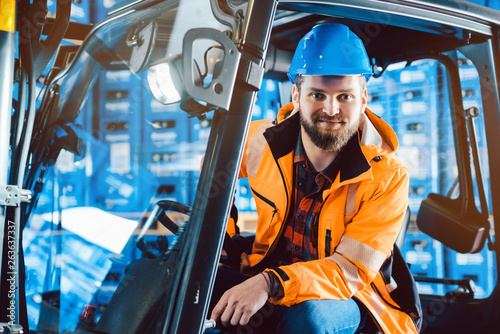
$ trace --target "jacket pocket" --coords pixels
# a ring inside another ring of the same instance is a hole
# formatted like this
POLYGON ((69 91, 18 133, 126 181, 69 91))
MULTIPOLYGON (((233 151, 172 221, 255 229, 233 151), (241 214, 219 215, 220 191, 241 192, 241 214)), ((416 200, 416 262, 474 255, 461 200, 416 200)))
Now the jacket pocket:
POLYGON ((331 251, 331 230, 329 229, 326 230, 325 243, 325 257, 327 257, 331 255, 330 253, 331 251))
POLYGON ((269 223, 269 227, 270 226, 272 221, 273 221, 274 217, 277 212, 277 208, 274 202, 273 202, 267 198, 257 192, 252 188, 251 189, 251 190, 255 196, 256 196, 261 200, 269 205, 273 208, 273 213, 269 223))

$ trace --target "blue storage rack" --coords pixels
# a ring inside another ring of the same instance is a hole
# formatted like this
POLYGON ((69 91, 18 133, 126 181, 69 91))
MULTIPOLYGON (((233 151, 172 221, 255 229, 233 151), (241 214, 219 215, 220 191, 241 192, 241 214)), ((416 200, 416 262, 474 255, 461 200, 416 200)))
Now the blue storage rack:
MULTIPOLYGON (((77 0, 79 1, 71 0, 71 11, 70 20, 78 23, 87 24, 94 22, 91 17, 91 10, 90 10, 93 0, 77 0)), ((48 12, 53 15, 56 15, 56 10, 57 0, 47 0, 47 4, 48 12)))
POLYGON ((99 0, 93 2, 94 10, 93 22, 99 22, 106 18, 108 16, 109 12, 113 10, 116 6, 118 6, 120 2, 127 2, 123 0, 111 0, 99 1, 99 0))
MULTIPOLYGON (((426 121, 425 123, 431 125, 435 125, 437 118, 439 83, 439 67, 437 61, 426 61, 395 71, 391 75, 395 82, 394 98, 396 103, 395 107, 395 111, 398 116, 398 121, 395 125, 395 129, 400 137, 409 131, 411 134, 412 130, 407 128, 408 119, 416 119, 425 117, 426 121)), ((435 127, 428 126, 427 128, 422 129, 430 140, 436 140, 435 127)))
MULTIPOLYGON (((61 209, 63 209, 86 205, 87 179, 84 168, 78 168, 78 169, 64 173, 58 171, 56 181, 57 179, 59 190, 59 201, 61 209)), ((71 153, 65 153, 61 152, 58 162, 58 164, 64 154, 70 156, 74 155, 71 153)))
MULTIPOLYGON (((473 254, 462 254, 448 248, 445 248, 445 263, 446 277, 454 279, 472 279, 476 286, 476 292, 474 297, 479 299, 489 297, 491 293, 492 293, 497 281, 496 261, 494 252, 489 250, 486 245, 480 252, 473 254)), ((450 288, 452 289, 456 288, 456 286, 450 288)))
POLYGON ((56 325, 44 323, 39 316, 44 312, 54 312, 59 313, 59 331, 74 330, 84 306, 90 302, 97 290, 98 285, 103 281, 111 265, 109 258, 111 252, 63 229, 61 234, 51 235, 51 223, 39 215, 33 215, 25 230, 26 237, 24 241, 25 257, 25 263, 28 268, 26 282, 27 306, 29 310, 29 322, 31 328, 56 325), (60 291, 58 309, 51 309, 50 305, 42 301, 42 294, 51 291, 60 291), (47 266, 50 256, 52 261, 51 266, 52 273, 51 277, 47 277, 47 266), (55 250, 59 247, 59 253, 55 250))
POLYGON ((209 112, 211 113, 206 114, 206 118, 202 120, 195 117, 189 119, 189 142, 194 143, 199 147, 205 147, 208 141, 212 124, 213 116, 213 112, 209 112))
POLYGON ((468 1, 481 5, 488 7, 493 9, 500 10, 500 1, 496 0, 468 0, 468 1))
POLYGON ((269 79, 265 79, 262 81, 261 88, 257 94, 257 98, 254 107, 253 106, 252 120, 256 120, 267 119, 272 120, 276 119, 278 111, 281 106, 280 102, 279 89, 279 83, 275 80, 269 79))
POLYGON ((77 136, 81 137, 85 144, 82 150, 82 155, 78 156, 62 149, 55 165, 48 167, 43 176, 43 187, 41 192, 38 196, 35 212, 39 214, 77 206, 89 205, 88 197, 90 186, 90 180, 86 174, 86 170, 90 161, 86 156, 90 129, 92 116, 90 112, 92 104, 91 97, 83 107, 74 123, 81 126, 83 130, 77 131, 77 136))
POLYGON ((93 195, 96 205, 107 210, 131 212, 135 211, 142 212, 146 194, 138 191, 140 186, 145 188, 150 184, 151 174, 140 171, 139 160, 140 142, 142 130, 142 105, 143 95, 140 78, 135 76, 130 71, 103 71, 100 76, 97 88, 100 92, 98 102, 98 137, 101 142, 94 142, 92 153, 95 173, 93 177, 96 182, 102 186, 97 188, 93 195))
POLYGON ((142 141, 147 148, 150 145, 156 147, 164 147, 170 145, 175 145, 181 143, 185 143, 189 141, 189 132, 188 130, 189 124, 188 114, 180 109, 179 104, 164 105, 159 102, 146 90, 144 94, 143 110, 144 114, 144 129, 142 141))
POLYGON ((157 177, 157 185, 156 190, 151 199, 150 203, 153 204, 160 200, 169 200, 178 202, 186 204, 189 200, 189 188, 190 176, 189 172, 185 171, 176 171, 165 176, 157 177))
POLYGON ((500 10, 500 2, 496 0, 487 0, 486 4, 484 4, 490 8, 498 10, 500 10))
POLYGON ((395 91, 395 83, 390 72, 389 72, 378 78, 371 78, 367 85, 368 99, 367 107, 375 114, 380 117, 390 125, 394 130, 397 119, 395 113, 393 99, 395 91))
POLYGON ((252 194, 252 192, 247 178, 243 178, 238 180, 236 193, 235 198, 235 204, 239 212, 256 212, 256 204, 252 194))
MULTIPOLYGON (((172 105, 164 105, 159 103, 149 92, 145 92, 145 98, 143 104, 143 121, 144 125, 143 129, 141 149, 141 165, 151 171, 151 173, 158 177, 168 177, 176 175, 177 172, 190 170, 194 168, 199 168, 199 163, 193 163, 190 153, 189 137, 190 131, 189 127, 190 121, 187 114, 179 108, 178 104, 172 105)), ((181 196, 183 202, 186 200, 186 196, 181 196)))
POLYGON ((410 66, 388 71, 385 75, 392 80, 394 89, 390 91, 387 87, 383 89, 394 93, 389 97, 391 101, 388 105, 393 106, 394 121, 389 123, 397 133, 400 144, 397 154, 409 168, 410 176, 410 207, 413 213, 417 213, 421 202, 431 192, 438 192, 440 182, 438 173, 442 147, 439 145, 440 135, 438 131, 438 123, 441 118, 440 111, 445 110, 449 101, 443 101, 442 70, 438 62, 431 60, 415 62, 410 66))
MULTIPOLYGON (((88 195, 90 187, 90 179, 86 174, 87 167, 90 162, 90 157, 86 158, 86 147, 84 146, 80 156, 68 151, 62 150, 55 165, 55 181, 57 182, 59 198, 59 204, 62 209, 79 206, 83 206, 88 205, 88 195)), ((82 127, 76 132, 77 136, 82 139, 83 143, 87 144, 89 139, 92 127, 92 99, 90 96, 80 111, 74 123, 82 127)))
MULTIPOLYGON (((411 265, 410 269, 413 274, 423 276, 434 278, 443 278, 444 273, 443 268, 443 248, 442 244, 428 236, 420 232, 408 232, 405 237, 402 253, 407 263, 411 265)), ((444 290, 442 285, 438 284, 422 283, 418 283, 418 289, 420 294, 443 295, 444 290)))

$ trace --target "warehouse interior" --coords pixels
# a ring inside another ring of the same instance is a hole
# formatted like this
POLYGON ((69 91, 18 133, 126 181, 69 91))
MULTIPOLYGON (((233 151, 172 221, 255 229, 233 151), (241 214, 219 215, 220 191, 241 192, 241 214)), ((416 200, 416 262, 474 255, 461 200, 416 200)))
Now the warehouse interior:
MULTIPOLYGON (((74 333, 85 311, 91 304, 93 322, 97 323, 122 283, 131 262, 146 256, 155 257, 176 244, 179 235, 157 221, 151 221, 152 212, 159 201, 171 201, 194 206, 214 116, 213 110, 201 115, 187 113, 179 103, 164 105, 155 97, 148 82, 150 74, 145 70, 132 71, 121 64, 88 68, 85 61, 89 54, 78 54, 78 60, 71 69, 75 73, 99 73, 90 80, 74 84, 90 86, 82 98, 76 91, 60 98, 83 100, 80 106, 67 104, 53 127, 50 148, 42 132, 30 142, 34 151, 25 182, 29 189, 37 190, 21 211, 27 218, 22 234, 25 279, 26 313, 31 333, 74 333)), ((391 126, 398 135, 400 145, 397 155, 408 167, 410 175, 409 207, 411 218, 401 251, 414 276, 474 282, 474 299, 488 299, 498 285, 497 254, 486 245, 475 253, 460 253, 421 231, 415 222, 420 206, 431 192, 455 199, 459 197, 459 163, 456 158, 447 69, 437 58, 423 57, 375 68, 379 71, 368 83, 368 108, 391 126)), ((479 73, 472 61, 458 51, 456 57, 460 78, 463 108, 477 114, 473 121, 480 169, 474 171, 474 203, 480 209, 493 207, 486 130, 479 73)), ((291 101, 291 84, 287 79, 285 70, 269 70, 265 73, 254 103, 251 120, 276 119, 279 108, 291 101)), ((159 31, 170 32, 166 57, 182 52, 182 37, 189 29, 198 27, 203 16, 202 26, 223 30, 223 24, 205 14, 210 12, 210 0, 183 1, 176 11, 191 16, 191 21, 165 21, 159 31)), ((76 31, 89 31, 99 26, 115 13, 139 1, 93 0, 71 0, 71 23, 76 31)), ((36 81, 36 108, 48 110, 47 83, 65 71, 70 60, 62 58, 63 50, 76 57, 82 39, 65 39, 36 81)), ((256 228, 256 205, 248 180, 239 179, 234 190, 234 204, 238 210, 238 223, 242 234, 252 234, 256 228)), ((453 293, 458 285, 437 284, 425 279, 417 282, 419 294, 442 297, 453 293)), ((290 15, 284 7, 275 21, 275 40, 292 33, 287 25, 290 15)), ((209 72, 223 56, 217 48, 208 49, 198 62, 209 72)), ((469 2, 500 11, 500 0, 475 0, 469 2)), ((175 213, 170 218, 181 230, 188 218, 185 214, 175 213)), ((56 0, 47 0, 48 18, 55 18, 56 0)), ((19 100, 19 82, 13 84, 13 100, 19 100)), ((366 42, 374 31, 359 29, 366 42)), ((36 122, 52 122, 48 114, 37 118, 36 122)), ((294 47, 284 44, 280 50, 291 53, 294 47)), ((226 186, 226 178, 217 179, 219 188, 226 186)), ((108 56, 102 48, 96 54, 100 57, 108 56)), ((209 73, 204 78, 207 82, 212 79, 209 73)), ((21 57, 17 48, 14 58, 21 57)))

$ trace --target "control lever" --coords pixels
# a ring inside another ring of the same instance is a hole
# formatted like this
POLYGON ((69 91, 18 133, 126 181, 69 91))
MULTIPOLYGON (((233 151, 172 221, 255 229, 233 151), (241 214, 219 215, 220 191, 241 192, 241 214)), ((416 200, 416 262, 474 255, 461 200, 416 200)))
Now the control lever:
POLYGON ((469 301, 474 299, 474 294, 476 290, 475 284, 473 280, 463 279, 434 278, 432 278, 423 276, 414 275, 415 282, 436 283, 448 285, 458 285, 458 288, 449 292, 445 295, 448 300, 453 301, 469 301))
POLYGON ((216 326, 216 321, 212 319, 207 319, 209 320, 205 320, 204 326, 204 330, 209 329, 215 328, 216 326))
POLYGON ((3 323, 4 322, 0 323, 0 331, 1 333, 10 334, 20 334, 24 333, 23 329, 21 325, 17 324, 3 323))

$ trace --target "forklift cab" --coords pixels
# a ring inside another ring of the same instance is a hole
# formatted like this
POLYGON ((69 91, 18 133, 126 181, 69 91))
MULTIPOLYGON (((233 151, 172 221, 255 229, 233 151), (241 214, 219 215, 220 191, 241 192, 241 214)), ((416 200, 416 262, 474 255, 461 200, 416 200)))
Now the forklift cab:
POLYGON ((1 13, 8 19, 0 32, 2 87, 0 98, 0 198, 2 225, 0 304, 0 329, 17 333, 85 333, 201 333, 208 329, 207 312, 227 225, 233 202, 238 209, 238 223, 242 235, 255 232, 256 210, 248 183, 237 175, 250 121, 276 118, 278 108, 291 101, 291 84, 286 76, 297 42, 316 24, 328 22, 345 24, 363 40, 375 74, 368 84, 368 107, 394 129, 401 143, 397 154, 410 169, 409 224, 402 233, 402 253, 418 284, 423 311, 422 333, 494 333, 500 326, 500 294, 497 271, 500 261, 494 232, 500 227, 494 216, 500 212, 500 173, 500 155, 495 147, 500 140, 500 11, 466 1, 408 0, 318 0, 149 0, 118 2, 104 19, 92 25, 75 23, 67 1, 58 1, 51 16, 43 2, 19 1, 1 13))

